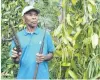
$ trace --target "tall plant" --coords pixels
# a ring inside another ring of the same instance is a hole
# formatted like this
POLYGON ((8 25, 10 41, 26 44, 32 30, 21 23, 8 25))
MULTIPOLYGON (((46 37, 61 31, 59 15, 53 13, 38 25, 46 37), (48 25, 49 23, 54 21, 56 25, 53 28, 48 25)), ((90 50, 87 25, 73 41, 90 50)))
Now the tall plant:
POLYGON ((19 1, 21 0, 14 1, 16 0, 2 0, 1 9, 2 14, 1 19, 2 17, 1 24, 1 36, 2 40, 1 51, 1 77, 4 78, 13 78, 15 77, 17 73, 16 69, 18 68, 18 65, 14 64, 11 59, 9 55, 11 42, 12 38, 12 34, 13 35, 9 25, 10 23, 8 22, 12 21, 13 25, 12 25, 15 29, 17 33, 18 30, 22 30, 20 29, 24 28, 24 25, 21 18, 20 18, 22 10, 22 8, 26 5, 28 4, 24 2, 24 0, 19 1))
POLYGON ((57 77, 58 79, 62 78, 67 79, 65 78, 82 79, 89 79, 93 78, 98 75, 100 76, 100 41, 100 29, 99 25, 100 19, 99 21, 100 16, 97 4, 100 2, 93 0, 70 0, 62 0, 62 2, 61 6, 63 10, 64 11, 60 14, 64 17, 62 21, 59 25, 57 29, 55 29, 54 33, 56 48, 56 52, 55 56, 60 57, 59 64, 59 70, 60 70, 57 77), (65 14, 62 13, 65 12, 65 14))

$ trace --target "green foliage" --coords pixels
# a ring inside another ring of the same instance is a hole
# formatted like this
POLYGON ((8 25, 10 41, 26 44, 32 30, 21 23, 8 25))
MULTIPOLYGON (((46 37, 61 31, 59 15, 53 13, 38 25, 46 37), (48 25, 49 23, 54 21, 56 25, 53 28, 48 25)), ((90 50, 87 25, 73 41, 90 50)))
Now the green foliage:
MULTIPOLYGON (((62 57, 60 61, 61 63, 63 63, 58 66, 61 67, 61 68, 59 72, 61 72, 59 76, 61 77, 57 77, 58 79, 62 78, 67 79, 65 78, 82 79, 90 79, 95 77, 95 76, 100 74, 100 54, 100 30, 99 24, 100 26, 100 14, 98 9, 100 6, 97 7, 96 2, 93 0, 82 0, 84 1, 78 0, 72 0, 72 2, 69 0, 66 1, 65 4, 63 4, 63 1, 65 0, 62 0, 62 4, 65 5, 67 6, 65 7, 62 6, 65 13, 65 17, 66 17, 63 22, 63 19, 62 22, 54 32, 54 36, 56 40, 55 42, 56 48, 56 52, 55 56, 60 56, 62 57), (95 35, 96 35, 96 37, 92 37, 95 35), (70 64, 69 66, 67 65, 70 64), (90 9, 91 7, 91 11, 90 9), (59 42, 59 46, 58 44, 59 42), (62 74, 64 75, 61 75, 62 74)), ((97 0, 97 4, 100 4, 98 1, 97 0)), ((63 13, 60 14, 63 15, 63 13)))
MULTIPOLYGON (((39 19, 39 25, 45 27, 49 28, 51 31, 56 49, 55 54, 54 52, 54 57, 50 62, 49 67, 50 75, 50 79, 95 79, 100 78, 100 1, 98 0, 60 0, 63 2, 61 2, 58 0, 35 0, 35 7, 37 7, 41 12, 39 19), (60 16, 60 18, 57 17, 60 16)), ((12 33, 9 27, 9 21, 10 19, 13 23, 14 28, 15 26, 16 31, 18 31, 24 28, 24 25, 21 18, 21 13, 24 6, 29 5, 23 0, 2 0, 2 6, 1 4, 2 14, 1 28, 2 32, 2 43, 1 48, 2 46, 1 52, 2 50, 1 58, 2 62, 1 63, 1 72, 2 78, 15 78, 16 72, 17 74, 16 70, 18 69, 18 65, 13 64, 13 63, 10 57, 9 56, 11 42, 8 41, 12 36, 12 33), (5 41, 5 37, 6 39, 7 41, 5 41)))
POLYGON ((13 25, 11 26, 15 27, 16 32, 17 31, 22 29, 24 25, 22 21, 20 15, 21 17, 22 8, 27 4, 23 1, 25 0, 16 0, 18 1, 10 0, 11 1, 7 0, 2 0, 2 6, 1 4, 2 14, 1 26, 2 25, 1 27, 2 33, 1 39, 2 37, 2 43, 1 48, 2 46, 1 50, 2 54, 1 55, 1 62, 2 60, 1 65, 2 65, 1 68, 1 72, 2 78, 8 78, 10 79, 15 77, 17 73, 18 65, 14 64, 11 59, 9 55, 11 42, 12 38, 12 32, 9 25, 10 25, 10 21, 14 22, 13 23, 13 25))

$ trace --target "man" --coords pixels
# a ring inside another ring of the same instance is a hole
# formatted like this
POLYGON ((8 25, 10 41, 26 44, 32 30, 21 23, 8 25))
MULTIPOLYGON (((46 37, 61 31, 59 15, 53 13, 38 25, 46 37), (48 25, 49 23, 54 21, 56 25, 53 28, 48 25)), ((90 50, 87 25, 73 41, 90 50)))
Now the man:
POLYGON ((40 47, 43 39, 44 33, 45 31, 38 27, 38 15, 40 12, 40 11, 36 9, 31 6, 26 6, 23 10, 22 12, 23 20, 26 25, 26 29, 23 30, 17 33, 21 46, 22 50, 22 52, 20 52, 18 56, 15 46, 14 41, 12 41, 11 49, 11 53, 10 54, 14 61, 18 62, 19 60, 19 66, 20 64, 18 72, 17 79, 33 79, 34 73, 36 68, 36 64, 39 63, 38 73, 37 75, 37 79, 49 79, 48 65, 48 61, 52 59, 54 50, 54 47, 51 36, 50 36, 49 32, 46 31, 44 42, 43 54, 39 54, 40 47))

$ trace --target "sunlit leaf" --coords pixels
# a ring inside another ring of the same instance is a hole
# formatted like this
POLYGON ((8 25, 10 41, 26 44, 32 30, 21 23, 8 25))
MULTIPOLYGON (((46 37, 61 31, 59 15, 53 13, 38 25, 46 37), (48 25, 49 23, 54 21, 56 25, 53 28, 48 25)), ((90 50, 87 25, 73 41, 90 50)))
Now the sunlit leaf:
POLYGON ((20 24, 19 26, 20 28, 24 27, 24 24, 20 24))
POLYGON ((95 32, 91 37, 92 43, 92 47, 95 49, 98 44, 98 36, 95 32))
POLYGON ((77 2, 77 0, 71 0, 73 5, 75 5, 77 2))
POLYGON ((79 18, 78 21, 76 21, 77 26, 81 24, 83 20, 82 18, 79 18))
POLYGON ((79 28, 78 26, 77 31, 73 38, 75 40, 77 38, 81 31, 80 26, 79 28))
POLYGON ((91 4, 95 6, 96 5, 95 0, 88 0, 91 4))
POLYGON ((62 28, 62 24, 60 24, 56 30, 55 28, 54 35, 55 36, 56 36, 60 33, 62 28))
POLYGON ((72 22, 71 24, 70 14, 67 14, 67 23, 71 26, 73 26, 72 22))
POLYGON ((62 41, 66 44, 68 43, 67 39, 64 37, 62 37, 62 41))
POLYGON ((91 42, 91 38, 89 37, 90 38, 85 38, 83 41, 84 44, 90 44, 91 42))
POLYGON ((84 25, 86 23, 87 19, 85 15, 81 18, 83 18, 83 20, 82 24, 84 25))
POLYGON ((89 38, 91 35, 93 35, 93 27, 91 26, 89 26, 88 33, 89 38))
POLYGON ((62 0, 62 7, 65 8, 65 1, 67 0, 62 0))
POLYGON ((62 65, 63 66, 70 66, 72 64, 70 63, 63 62, 62 65))
POLYGON ((77 76, 72 70, 68 70, 69 75, 74 79, 77 79, 77 76))
POLYGON ((86 70, 83 75, 83 79, 87 79, 88 77, 87 78, 88 74, 87 70, 86 70))
POLYGON ((92 5, 90 4, 88 4, 88 10, 91 14, 92 12, 92 5))
POLYGON ((91 12, 91 14, 96 12, 96 6, 94 5, 88 4, 88 10, 90 14, 91 12))

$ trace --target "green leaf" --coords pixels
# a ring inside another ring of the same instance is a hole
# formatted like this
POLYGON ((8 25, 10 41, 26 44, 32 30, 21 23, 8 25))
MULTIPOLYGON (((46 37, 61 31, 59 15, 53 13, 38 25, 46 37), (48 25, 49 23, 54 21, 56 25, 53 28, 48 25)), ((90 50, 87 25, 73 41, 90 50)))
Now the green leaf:
POLYGON ((72 70, 68 70, 69 75, 74 79, 77 79, 77 76, 72 70))
POLYGON ((60 65, 65 66, 71 66, 71 63, 68 63, 64 62, 60 65))
POLYGON ((9 21, 9 19, 2 19, 4 22, 9 21))
POLYGON ((77 40, 76 39, 80 33, 81 31, 81 30, 79 26, 76 30, 77 30, 76 34, 74 35, 73 40, 77 40))
POLYGON ((89 26, 88 31, 88 35, 90 38, 92 34, 93 36, 93 27, 91 26, 89 26))
POLYGON ((99 40, 98 34, 94 33, 91 37, 92 43, 92 47, 95 49, 98 44, 98 38, 99 40))
POLYGON ((21 24, 17 27, 23 28, 24 26, 24 24, 21 24))
POLYGON ((67 23, 71 26, 73 27, 73 24, 71 23, 70 14, 67 14, 67 23))
POLYGON ((54 35, 55 36, 56 36, 60 33, 62 28, 62 24, 60 24, 56 30, 55 28, 54 35))
POLYGON ((87 19, 85 15, 81 18, 83 18, 82 26, 83 25, 87 22, 87 19))
POLYGON ((99 73, 94 77, 91 79, 95 79, 93 80, 98 79, 100 78, 100 73, 99 73))
POLYGON ((91 12, 91 14, 96 12, 96 6, 92 5, 93 4, 88 4, 88 10, 90 14, 91 12))
POLYGON ((95 13, 96 13, 97 9, 96 10, 96 6, 92 5, 92 12, 95 13))
POLYGON ((65 8, 65 0, 62 0, 62 7, 65 8))
POLYGON ((92 13, 92 5, 90 4, 88 4, 88 9, 89 13, 92 13))
POLYGON ((73 5, 76 5, 77 1, 78 0, 71 0, 73 5))
POLYGON ((61 57, 62 55, 61 51, 57 50, 54 52, 57 53, 53 55, 56 57, 61 57))
POLYGON ((79 18, 77 22, 76 20, 76 25, 78 26, 82 23, 83 19, 81 18, 79 18))
POLYGON ((83 79, 88 79, 88 74, 87 70, 86 70, 83 75, 83 79))
POLYGON ((96 5, 95 0, 88 0, 89 2, 90 3, 95 6, 96 5))
POLYGON ((62 41, 65 43, 63 44, 67 44, 68 42, 66 38, 64 37, 62 37, 62 41))
POLYGON ((87 39, 86 37, 83 41, 84 44, 90 44, 91 42, 91 38, 89 36, 87 39))
POLYGON ((88 6, 88 11, 91 13, 95 13, 96 11, 96 5, 95 0, 89 0, 90 5, 89 3, 88 6))
POLYGON ((75 60, 72 59, 71 61, 71 65, 75 72, 79 71, 78 70, 77 66, 76 65, 75 60))

